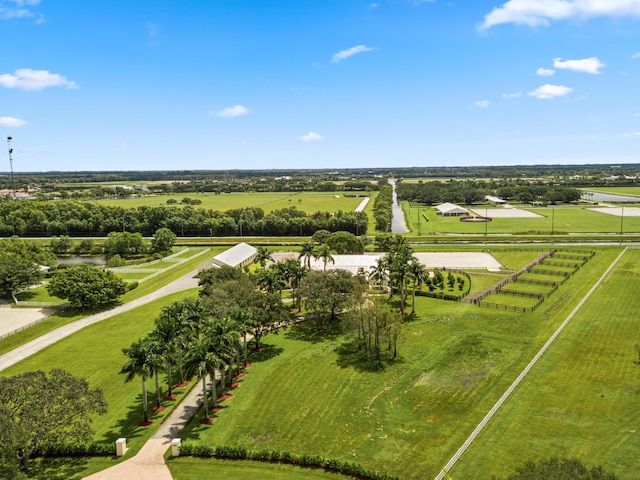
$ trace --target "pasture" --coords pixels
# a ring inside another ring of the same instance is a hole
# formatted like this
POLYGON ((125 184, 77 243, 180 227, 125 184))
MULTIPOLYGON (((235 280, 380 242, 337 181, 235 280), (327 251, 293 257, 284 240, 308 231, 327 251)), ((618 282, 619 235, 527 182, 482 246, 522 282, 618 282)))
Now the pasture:
MULTIPOLYGON (((279 450, 297 453, 317 453, 329 458, 358 462, 367 468, 398 475, 404 478, 433 478, 510 383, 614 259, 619 249, 603 249, 553 294, 553 301, 545 302, 532 314, 499 312, 473 306, 421 297, 416 300, 418 316, 407 320, 398 346, 400 357, 394 362, 379 366, 364 361, 348 345, 337 322, 331 324, 327 332, 319 333, 315 325, 301 323, 265 340, 265 351, 253 360, 253 366, 211 426, 203 426, 193 421, 181 438, 206 445, 239 445, 254 450, 279 450)), ((525 458, 521 453, 510 460, 520 462, 525 458)), ((477 478, 477 474, 466 474, 459 478, 477 478)), ((486 446, 487 456, 496 451, 486 446)), ((564 371, 564 365, 554 367, 564 371)))
POLYGON ((601 464, 625 479, 638 478, 637 453, 640 449, 640 437, 637 432, 640 415, 637 406, 640 399, 640 367, 633 362, 639 357, 633 346, 639 340, 637 314, 640 307, 640 297, 631 285, 640 280, 640 250, 629 250, 612 273, 578 313, 508 402, 473 444, 452 472, 452 478, 477 478, 477 472, 490 472, 503 476, 527 458, 538 459, 554 456, 581 458, 590 465, 601 464))
MULTIPOLYGON (((491 222, 485 222, 473 223, 460 221, 460 217, 444 217, 437 215, 434 209, 429 207, 411 207, 408 202, 403 202, 403 207, 409 228, 413 234, 429 235, 439 233, 460 233, 480 235, 541 233, 548 234, 552 232, 557 235, 572 233, 606 233, 619 234, 621 230, 621 218, 596 212, 580 207, 546 207, 526 208, 526 210, 541 215, 537 218, 493 218, 491 222)), ((623 233, 640 232, 640 217, 625 217, 622 226, 623 233)), ((483 208, 473 208, 481 214, 485 212, 483 208)))
MULTIPOLYGON (((319 211, 337 212, 338 210, 347 211, 352 211, 358 206, 362 199, 357 197, 345 197, 345 192, 301 192, 296 193, 286 192, 265 192, 235 193, 226 194, 202 193, 189 193, 173 195, 151 195, 133 198, 102 200, 97 201, 97 203, 125 208, 167 206, 167 200, 172 199, 179 202, 173 206, 185 206, 178 203, 186 197, 203 201, 194 207, 224 211, 234 209, 252 207, 261 207, 266 213, 280 209, 294 207, 307 213, 312 213, 319 211)), ((373 198, 376 192, 371 192, 373 198)), ((348 195, 354 192, 346 192, 348 195)))

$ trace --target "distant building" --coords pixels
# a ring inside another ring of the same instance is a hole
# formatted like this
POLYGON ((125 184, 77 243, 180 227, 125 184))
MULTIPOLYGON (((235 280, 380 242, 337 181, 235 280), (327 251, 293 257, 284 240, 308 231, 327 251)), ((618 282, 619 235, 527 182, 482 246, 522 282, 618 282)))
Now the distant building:
POLYGON ((469 215, 470 211, 466 209, 455 204, 449 203, 447 202, 434 207, 438 215, 445 216, 462 216, 469 215))
POLYGON ((491 195, 486 195, 485 198, 487 201, 495 205, 502 205, 506 204, 506 201, 498 197, 490 196, 491 195))
POLYGON ((217 255, 213 259, 213 265, 218 267, 227 266, 240 268, 252 264, 257 254, 257 249, 249 244, 244 243, 240 243, 217 255))

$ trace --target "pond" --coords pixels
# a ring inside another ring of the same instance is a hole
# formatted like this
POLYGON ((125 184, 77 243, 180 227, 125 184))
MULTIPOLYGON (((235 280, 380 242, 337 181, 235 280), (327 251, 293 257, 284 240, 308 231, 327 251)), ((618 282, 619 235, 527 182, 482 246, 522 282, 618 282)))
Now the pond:
POLYGON ((66 265, 71 266, 78 264, 87 264, 99 266, 107 266, 107 260, 105 256, 101 255, 99 256, 72 256, 58 257, 57 260, 58 264, 62 264, 66 265))

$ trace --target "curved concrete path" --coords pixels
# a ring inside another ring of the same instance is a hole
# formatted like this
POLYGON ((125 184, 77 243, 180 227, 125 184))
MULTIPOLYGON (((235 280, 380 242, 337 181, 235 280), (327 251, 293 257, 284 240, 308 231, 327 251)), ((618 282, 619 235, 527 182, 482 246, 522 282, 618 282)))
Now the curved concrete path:
POLYGON ((172 282, 149 294, 122 305, 117 306, 105 311, 89 316, 56 329, 41 336, 0 356, 0 371, 5 369, 87 326, 94 324, 118 314, 128 311, 145 304, 177 292, 198 287, 198 281, 197 274, 204 266, 210 264, 209 260, 199 265, 199 267, 172 282))

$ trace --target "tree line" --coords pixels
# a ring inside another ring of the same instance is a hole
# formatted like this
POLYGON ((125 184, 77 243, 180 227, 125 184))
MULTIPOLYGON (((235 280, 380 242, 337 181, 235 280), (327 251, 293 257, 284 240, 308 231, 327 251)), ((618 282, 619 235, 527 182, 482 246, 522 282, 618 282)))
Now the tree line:
POLYGON ((452 181, 446 182, 439 182, 399 183, 396 188, 396 192, 400 200, 412 201, 431 206, 447 202, 463 204, 467 205, 484 202, 486 195, 498 196, 504 200, 525 203, 541 202, 549 204, 574 202, 580 199, 581 193, 578 189, 551 185, 525 184, 516 184, 512 183, 492 188, 485 182, 467 181, 452 181))
POLYGON ((310 214, 291 207, 265 213, 260 207, 253 207, 223 211, 193 207, 189 205, 183 207, 161 206, 151 207, 143 206, 128 209, 85 202, 65 201, 47 202, 9 200, 0 201, 0 237, 7 237, 12 235, 38 237, 66 235, 71 236, 104 236, 113 231, 140 233, 145 236, 153 235, 159 228, 166 228, 179 236, 308 236, 318 230, 345 231, 360 235, 366 234, 368 223, 367 215, 362 212, 348 212, 340 211, 333 213, 320 211, 310 214))

